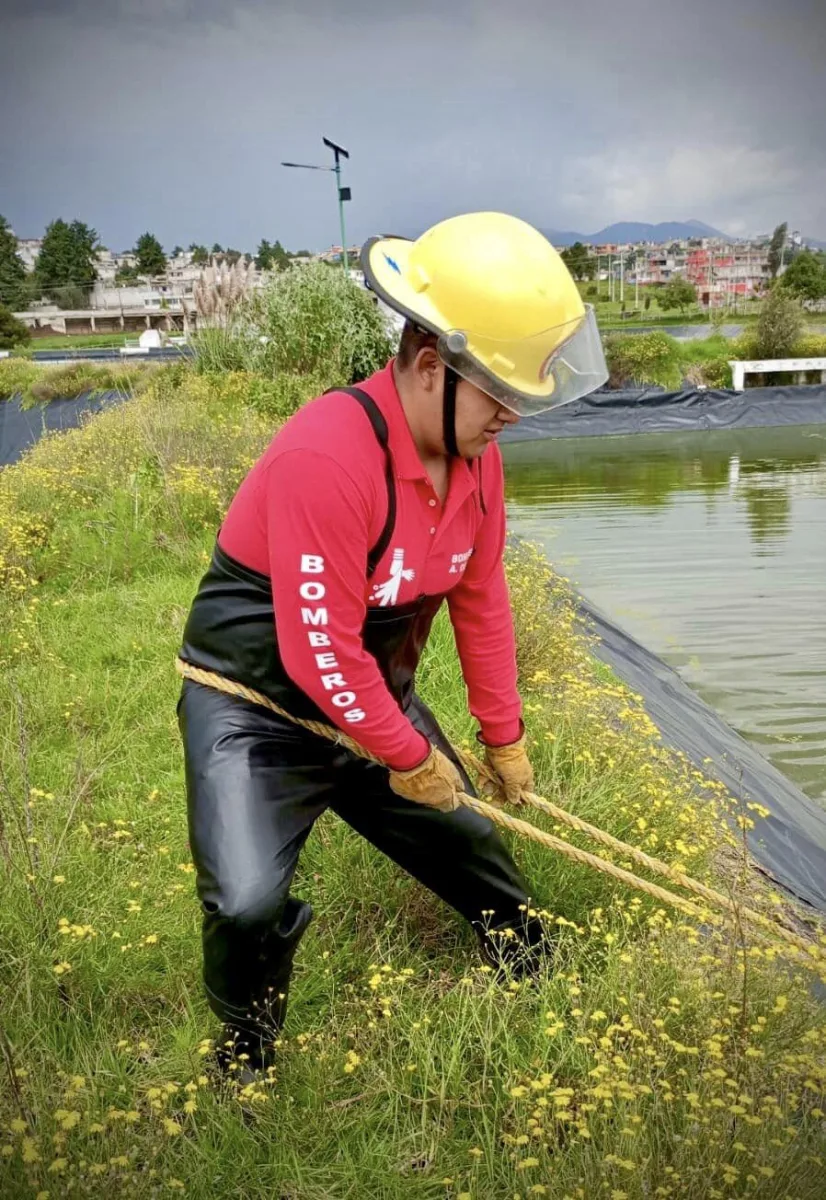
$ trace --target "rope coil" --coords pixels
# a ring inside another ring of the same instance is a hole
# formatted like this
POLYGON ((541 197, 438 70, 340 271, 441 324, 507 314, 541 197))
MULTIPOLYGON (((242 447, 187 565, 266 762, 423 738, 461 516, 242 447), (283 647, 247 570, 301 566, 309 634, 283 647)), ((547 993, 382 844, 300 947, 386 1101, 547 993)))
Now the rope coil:
MULTIPOLYGON (((523 802, 651 871, 692 892, 737 921, 746 920, 816 959, 822 957, 817 946, 763 914, 735 903, 729 897, 589 823, 538 795, 523 792, 523 802)), ((649 895, 699 921, 705 920, 707 914, 689 899, 649 881, 592 853, 581 849, 492 804, 464 793, 458 793, 460 803, 483 815, 495 824, 562 854, 578 864, 588 866, 649 895)), ((342 731, 323 722, 296 718, 262 693, 217 673, 200 668, 177 657, 176 672, 184 678, 227 694, 237 696, 258 705, 322 738, 344 747, 360 758, 385 766, 383 762, 342 731)), ((462 763, 488 782, 495 783, 496 777, 486 765, 467 752, 457 751, 462 763)))

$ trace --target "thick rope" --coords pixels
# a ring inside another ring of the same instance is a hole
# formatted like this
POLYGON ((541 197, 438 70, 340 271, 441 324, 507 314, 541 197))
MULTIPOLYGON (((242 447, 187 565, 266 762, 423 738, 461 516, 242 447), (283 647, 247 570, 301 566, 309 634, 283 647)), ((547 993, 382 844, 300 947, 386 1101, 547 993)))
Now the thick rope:
MULTIPOLYGON (((596 827, 538 795, 525 792, 522 797, 524 803, 545 813, 557 821, 585 834, 593 840, 683 887, 718 907, 732 912, 766 928, 771 934, 783 929, 774 921, 765 915, 745 907, 734 908, 732 900, 722 893, 696 880, 670 865, 596 827)), ((487 765, 468 752, 458 749, 457 753, 466 767, 475 771, 484 779, 496 786, 496 775, 487 765)))
MULTIPOLYGON (((629 844, 586 822, 538 795, 523 793, 524 802, 615 851, 684 887, 722 910, 735 921, 748 920, 810 956, 819 957, 819 949, 806 939, 786 929, 765 915, 737 904, 728 897, 629 844)), ((554 836, 521 819, 504 812, 499 807, 463 793, 458 793, 460 803, 480 813, 496 824, 556 851, 581 865, 589 866, 682 911, 698 921, 706 920, 706 914, 689 900, 554 836)), ((295 717, 265 695, 240 683, 177 658, 176 671, 184 678, 219 691, 246 699, 323 738, 344 747, 360 758, 382 765, 382 761, 342 731, 325 723, 295 717)), ((495 775, 486 765, 467 752, 458 751, 463 763, 491 783, 495 783, 495 775)))

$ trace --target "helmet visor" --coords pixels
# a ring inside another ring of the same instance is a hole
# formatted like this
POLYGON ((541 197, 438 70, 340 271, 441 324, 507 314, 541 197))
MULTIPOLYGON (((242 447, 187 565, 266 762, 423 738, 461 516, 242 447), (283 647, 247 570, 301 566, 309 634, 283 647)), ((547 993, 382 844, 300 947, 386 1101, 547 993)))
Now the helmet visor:
POLYGON ((453 330, 440 334, 437 345, 440 358, 459 375, 519 416, 536 415, 588 394, 604 384, 609 376, 593 307, 586 305, 584 315, 564 326, 558 326, 524 339, 501 340, 478 336, 463 330, 453 330))

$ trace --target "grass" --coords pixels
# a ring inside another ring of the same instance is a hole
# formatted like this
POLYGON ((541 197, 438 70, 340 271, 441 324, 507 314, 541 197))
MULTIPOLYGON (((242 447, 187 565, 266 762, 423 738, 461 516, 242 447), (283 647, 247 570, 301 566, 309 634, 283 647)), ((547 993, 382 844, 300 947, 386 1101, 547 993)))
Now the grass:
MULTIPOLYGON (((557 961, 534 984, 497 983, 475 957, 472 937, 452 913, 330 815, 321 818, 304 852, 295 889, 317 912, 302 948, 275 1077, 242 1093, 210 1087, 205 1066, 215 1026, 200 992, 198 915, 187 848, 173 658, 187 609, 226 503, 273 430, 259 406, 247 404, 251 380, 168 370, 134 400, 67 434, 47 436, 21 463, 0 473, 0 817, 0 863, 4 891, 0 933, 0 1070, 0 1194, 53 1200, 64 1195, 321 1200, 328 1197, 619 1200, 664 1197, 820 1200, 825 1180, 826 1023, 804 964, 709 920, 703 929, 567 859, 522 842, 513 846, 558 943, 557 961)), ((719 847, 737 862, 738 843, 722 820, 733 804, 718 785, 662 746, 638 699, 595 663, 568 587, 530 547, 513 549, 509 566, 530 743, 541 793, 704 879, 719 879, 719 847)), ((421 687, 454 741, 468 743, 472 732, 449 626, 440 619, 423 665, 421 687)), ((726 874, 736 898, 755 886, 747 871, 726 874)), ((743 806, 743 824, 760 818, 743 806)))
MULTIPOLYGON (((690 305, 682 315, 678 310, 661 311, 657 299, 658 287, 642 286, 639 292, 639 308, 636 303, 634 284, 626 285, 624 301, 626 316, 622 317, 623 303, 618 299, 610 301, 607 284, 604 280, 598 285, 599 291, 597 296, 588 293, 597 284, 590 282, 577 283, 582 298, 594 305, 600 328, 604 330, 618 330, 639 325, 652 325, 657 328, 664 327, 711 323, 709 311, 698 304, 690 305), (650 305, 647 311, 644 306, 646 297, 650 298, 650 305)), ((736 307, 725 312, 725 323, 749 326, 758 319, 762 308, 762 300, 738 300, 736 307)), ((808 323, 824 324, 824 313, 804 311, 803 316, 808 323)), ((615 287, 615 297, 619 292, 618 283, 615 287)))
MULTIPOLYGON (((673 390, 679 389, 685 379, 691 384, 715 388, 728 388, 732 386, 731 360, 760 358, 759 349, 754 330, 749 329, 732 340, 717 332, 705 338, 680 341, 659 330, 621 336, 620 332, 611 333, 605 340, 606 356, 610 371, 610 387, 620 387, 629 380, 638 385, 652 384, 673 390)), ((792 351, 795 357, 819 357, 826 353, 826 334, 802 334, 792 351)), ((763 385, 764 380, 761 376, 751 376, 751 386, 763 385)), ((819 383, 820 372, 811 373, 810 382, 819 383)), ((780 383, 789 383, 789 375, 778 375, 780 383)))
MULTIPOLYGON (((679 310, 663 311, 657 302, 658 287, 642 286, 639 290, 639 303, 637 304, 634 284, 626 284, 624 302, 619 300, 619 285, 615 283, 615 299, 610 301, 608 285, 604 280, 597 284, 593 282, 581 282, 577 285, 582 296, 587 302, 594 305, 599 323, 601 328, 613 327, 620 328, 636 324, 652 324, 656 326, 679 325, 708 322, 709 312, 697 304, 690 305, 682 314, 679 310), (593 287, 598 287, 598 295, 591 294, 593 287), (649 309, 645 309, 645 300, 649 299, 649 309), (624 303, 626 317, 622 317, 624 303)), ((759 311, 759 302, 751 301, 740 305, 743 312, 731 315, 731 320, 739 322, 759 311)))
POLYGON ((20 395, 25 407, 62 398, 71 398, 86 394, 94 395, 109 391, 134 392, 145 384, 159 368, 157 364, 137 363, 100 363, 84 361, 49 364, 35 363, 25 358, 0 359, 0 402, 15 395, 20 395))
POLYGON ((142 330, 135 331, 101 332, 81 335, 77 334, 53 335, 38 337, 32 337, 24 346, 20 348, 22 352, 28 353, 40 350, 64 350, 83 349, 93 347, 101 347, 122 346, 128 341, 135 341, 142 330))

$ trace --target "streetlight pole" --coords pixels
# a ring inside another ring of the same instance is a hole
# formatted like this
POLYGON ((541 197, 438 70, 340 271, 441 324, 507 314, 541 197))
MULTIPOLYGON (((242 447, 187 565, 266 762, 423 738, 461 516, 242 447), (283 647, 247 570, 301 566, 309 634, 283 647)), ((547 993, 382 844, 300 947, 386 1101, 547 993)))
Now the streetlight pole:
POLYGON ((324 145, 331 149, 334 155, 334 166, 330 167, 311 164, 288 162, 281 162, 282 167, 317 170, 333 172, 336 178, 337 194, 342 245, 342 259, 345 276, 349 276, 349 268, 347 252, 344 211, 344 201, 351 201, 351 188, 341 186, 341 171, 340 158, 349 158, 349 151, 325 137, 321 137, 324 145))
POLYGON ((348 151, 323 136, 323 143, 329 148, 333 150, 335 163, 334 168, 336 179, 342 246, 343 263, 345 275, 349 274, 346 240, 344 210, 344 201, 351 199, 351 192, 349 188, 342 188, 341 179, 340 156, 350 159, 348 151))

